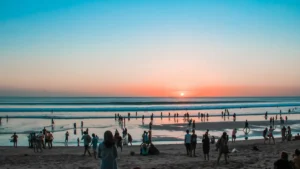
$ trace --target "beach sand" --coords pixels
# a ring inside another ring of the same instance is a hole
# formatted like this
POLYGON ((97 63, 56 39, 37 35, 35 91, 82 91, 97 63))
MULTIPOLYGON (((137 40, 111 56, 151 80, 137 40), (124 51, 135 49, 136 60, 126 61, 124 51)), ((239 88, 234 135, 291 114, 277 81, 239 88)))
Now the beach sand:
MULTIPOLYGON (((202 144, 198 144, 196 155, 199 157, 187 157, 184 144, 162 145, 155 146, 160 150, 161 154, 156 156, 139 156, 139 146, 129 147, 125 146, 122 153, 119 153, 118 165, 120 169, 132 169, 135 167, 139 167, 142 169, 177 169, 209 169, 213 168, 224 169, 235 169, 239 168, 250 169, 258 169, 273 168, 273 164, 279 157, 280 151, 285 151, 290 154, 289 159, 291 159, 293 153, 296 148, 299 148, 299 141, 294 141, 282 143, 281 144, 278 138, 276 145, 264 145, 262 140, 239 141, 235 143, 230 142, 229 147, 230 151, 234 148, 239 151, 235 153, 230 153, 229 164, 226 165, 224 161, 224 157, 222 157, 219 165, 216 163, 218 154, 215 150, 215 145, 211 145, 210 157, 210 161, 203 161, 202 144), (253 151, 252 148, 255 144, 259 149, 259 151, 253 151), (130 151, 134 151, 136 155, 131 157, 130 151)), ((83 147, 55 147, 50 150, 46 149, 41 153, 34 153, 33 150, 26 147, 20 147, 16 148, 10 147, 0 147, 0 168, 3 169, 36 168, 45 169, 49 168, 68 169, 89 169, 100 168, 100 160, 87 156, 83 157, 83 147)))

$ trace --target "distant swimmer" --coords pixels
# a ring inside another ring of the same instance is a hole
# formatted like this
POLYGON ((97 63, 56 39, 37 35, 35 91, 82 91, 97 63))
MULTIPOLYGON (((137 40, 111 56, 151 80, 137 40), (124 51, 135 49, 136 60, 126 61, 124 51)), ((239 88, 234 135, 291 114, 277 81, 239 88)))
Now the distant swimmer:
POLYGON ((52 117, 52 122, 51 122, 53 126, 54 124, 54 119, 52 117))
POLYGON ((161 118, 163 115, 161 111, 161 113, 161 118))
POLYGON ((83 121, 81 121, 81 129, 83 126, 83 121))
POLYGON ((137 116, 137 111, 136 113, 136 118, 137 116))

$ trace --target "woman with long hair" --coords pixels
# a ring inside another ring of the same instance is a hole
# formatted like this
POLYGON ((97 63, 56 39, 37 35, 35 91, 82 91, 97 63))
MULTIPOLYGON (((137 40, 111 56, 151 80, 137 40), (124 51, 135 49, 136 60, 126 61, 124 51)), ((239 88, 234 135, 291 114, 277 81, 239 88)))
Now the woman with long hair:
POLYGON ((115 144, 113 135, 111 131, 106 131, 104 134, 104 141, 99 145, 98 152, 98 158, 101 158, 102 163, 101 164, 101 169, 118 169, 116 160, 118 156, 117 153, 117 149, 115 144))

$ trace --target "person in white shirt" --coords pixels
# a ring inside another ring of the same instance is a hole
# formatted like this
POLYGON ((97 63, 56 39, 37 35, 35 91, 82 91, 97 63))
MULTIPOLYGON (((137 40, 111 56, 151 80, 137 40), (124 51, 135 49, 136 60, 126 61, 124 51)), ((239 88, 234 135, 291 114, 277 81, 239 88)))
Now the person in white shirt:
POLYGON ((186 133, 185 137, 185 141, 184 142, 186 147, 187 155, 190 156, 191 156, 191 135, 189 134, 189 130, 186 130, 187 135, 186 133))

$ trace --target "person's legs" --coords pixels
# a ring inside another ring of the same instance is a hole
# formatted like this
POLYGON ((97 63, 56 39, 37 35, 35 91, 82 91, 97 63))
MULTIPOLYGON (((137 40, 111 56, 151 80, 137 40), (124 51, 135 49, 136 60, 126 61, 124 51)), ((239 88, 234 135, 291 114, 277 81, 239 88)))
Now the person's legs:
POLYGON ((226 164, 228 164, 228 159, 227 161, 228 154, 226 153, 225 155, 224 153, 225 159, 226 164))
POLYGON ((219 151, 219 156, 218 157, 217 162, 218 164, 222 155, 221 151, 220 153, 219 151))
POLYGON ((209 162, 209 153, 207 153, 207 159, 209 162))
POLYGON ((86 154, 88 145, 84 145, 84 155, 83 153, 84 157, 86 154))
POLYGON ((96 160, 96 153, 97 155, 96 149, 93 149, 94 157, 96 160))
POLYGON ((187 155, 189 155, 188 144, 185 144, 187 155))
POLYGON ((273 144, 275 144, 275 140, 273 134, 272 136, 273 144))
POLYGON ((87 144, 87 151, 90 157, 91 156, 92 156, 89 150, 89 146, 87 144))

